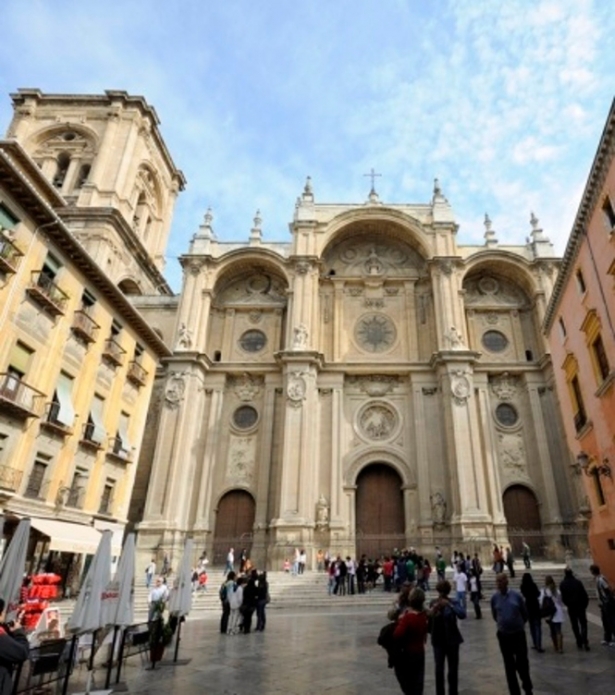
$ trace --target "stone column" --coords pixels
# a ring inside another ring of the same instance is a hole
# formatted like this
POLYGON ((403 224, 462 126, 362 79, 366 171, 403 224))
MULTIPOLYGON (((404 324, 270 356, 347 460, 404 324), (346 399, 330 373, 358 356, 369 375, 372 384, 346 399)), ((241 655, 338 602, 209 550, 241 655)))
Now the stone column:
POLYGON ((344 289, 343 282, 335 281, 334 286, 333 314, 332 318, 333 342, 333 362, 339 362, 341 358, 343 323, 344 289))
POLYGON ((533 382, 529 373, 526 380, 533 425, 536 441, 543 484, 543 524, 561 524, 562 520, 560 514, 555 482, 553 476, 554 464, 551 459, 544 420, 538 392, 539 384, 533 382))
POLYGON ((418 338, 418 325, 416 313, 416 308, 415 279, 404 283, 405 306, 406 318, 407 340, 408 344, 407 353, 409 360, 417 360, 419 352, 418 347, 419 343, 418 338))
POLYGON ((419 501, 418 509, 419 513, 418 526, 432 527, 432 518, 430 498, 431 490, 429 475, 429 466, 427 442, 428 430, 428 424, 425 419, 423 386, 418 378, 411 381, 412 395, 412 408, 414 412, 415 432, 414 430, 415 444, 414 458, 416 462, 417 482, 419 501))
POLYGON ((201 334, 199 330, 202 305, 200 293, 203 282, 202 275, 202 262, 195 260, 191 260, 184 267, 184 279, 175 335, 175 344, 173 348, 179 347, 181 349, 204 352, 198 342, 201 334), (178 339, 180 338, 179 331, 183 325, 189 330, 190 344, 178 345, 178 339))
POLYGON ((111 182, 105 180, 105 176, 107 165, 111 156, 115 153, 114 143, 120 121, 120 114, 118 110, 114 110, 108 118, 103 137, 94 160, 92 166, 88 179, 88 183, 95 186, 100 191, 103 187, 108 188, 112 186, 111 182))
POLYGON ((122 156, 120 167, 117 172, 117 176, 115 184, 117 195, 127 197, 131 192, 124 189, 129 168, 134 165, 134 154, 138 138, 141 128, 141 124, 134 120, 130 125, 130 130, 122 156))
POLYGON ((330 526, 339 526, 343 524, 342 505, 343 478, 342 473, 342 458, 344 449, 343 434, 343 376, 341 376, 341 383, 333 388, 332 392, 331 457, 330 469, 331 473, 330 484, 331 497, 330 504, 330 526))

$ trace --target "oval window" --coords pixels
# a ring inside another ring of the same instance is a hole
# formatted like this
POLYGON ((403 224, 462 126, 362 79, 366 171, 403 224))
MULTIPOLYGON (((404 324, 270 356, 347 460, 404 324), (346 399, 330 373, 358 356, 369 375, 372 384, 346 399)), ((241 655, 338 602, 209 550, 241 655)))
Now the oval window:
POLYGON ((250 429, 255 425, 258 419, 258 412, 253 406, 244 405, 237 408, 233 414, 233 424, 239 429, 250 429))
POLYGON ((490 330, 483 334, 482 341, 484 347, 491 352, 502 352, 508 347, 508 340, 506 336, 499 331, 490 330))
POLYGON ((262 331, 253 329, 245 332, 241 337, 239 342, 242 349, 248 352, 257 352, 261 350, 265 347, 267 340, 266 336, 262 331))
POLYGON ((518 414, 515 408, 511 405, 507 403, 503 403, 498 405, 496 409, 496 418, 499 423, 505 426, 512 426, 516 424, 518 420, 518 414))

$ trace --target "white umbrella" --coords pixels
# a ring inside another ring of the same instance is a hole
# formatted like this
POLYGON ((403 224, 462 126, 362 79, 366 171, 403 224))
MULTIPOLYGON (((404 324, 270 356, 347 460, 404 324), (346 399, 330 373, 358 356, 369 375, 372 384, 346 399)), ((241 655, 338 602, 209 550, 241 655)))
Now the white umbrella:
POLYGON ((135 537, 132 532, 126 538, 114 578, 108 584, 103 594, 102 603, 103 618, 104 624, 124 627, 134 622, 134 590, 135 568, 135 537))
POLYGON ((66 625, 67 630, 79 634, 94 632, 105 625, 102 613, 102 594, 110 582, 111 564, 111 546, 112 532, 107 530, 102 532, 102 536, 97 550, 88 571, 72 614, 66 625))
POLYGON ((180 617, 189 613, 192 605, 192 582, 191 584, 192 573, 193 539, 187 539, 185 545, 180 569, 169 603, 169 613, 177 615, 180 617))
POLYGON ((0 597, 4 599, 6 607, 6 621, 10 620, 15 618, 19 604, 20 592, 23 580, 30 529, 30 518, 24 518, 19 522, 9 546, 0 563, 0 597))

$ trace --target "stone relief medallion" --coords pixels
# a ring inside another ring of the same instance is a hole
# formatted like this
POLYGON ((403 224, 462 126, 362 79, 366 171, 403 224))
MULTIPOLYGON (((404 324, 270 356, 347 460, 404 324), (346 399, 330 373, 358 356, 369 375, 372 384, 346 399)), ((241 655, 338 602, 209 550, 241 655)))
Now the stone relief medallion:
POLYGON ((176 373, 171 373, 166 383, 164 398, 166 406, 171 409, 177 409, 183 400, 185 389, 185 380, 182 374, 176 373))
POLYGON ((286 391, 287 397, 290 403, 294 407, 301 407, 303 400, 305 400, 307 387, 306 381, 300 372, 294 372, 289 375, 286 391))
POLYGON ((254 476, 255 458, 256 438, 247 436, 245 437, 232 437, 229 448, 227 463, 226 480, 232 484, 239 484, 250 485, 254 476))
POLYGON ((521 433, 510 434, 508 433, 498 433, 500 458, 502 466, 507 473, 514 475, 526 474, 526 460, 523 436, 521 433))
POLYGON ((497 313, 493 312, 490 312, 486 314, 485 319, 486 323, 492 325, 498 324, 499 320, 499 317, 497 313))
POLYGON ((261 321, 262 317, 262 312, 258 311, 251 311, 248 315, 248 319, 251 324, 257 324, 261 321))
POLYGON ((246 373, 238 377, 232 377, 229 379, 230 385, 239 399, 244 402, 252 401, 259 395, 262 383, 262 377, 255 377, 246 373))
POLYGON ((396 339, 396 329, 394 324, 388 316, 378 313, 371 313, 363 316, 356 322, 354 333, 355 340, 360 347, 367 352, 376 353, 384 352, 392 347, 396 339))
POLYGON ((470 396, 471 390, 471 385, 469 379, 459 371, 453 377, 451 381, 451 391, 454 402, 458 405, 465 405, 470 396))
POLYGON ((499 289, 499 283, 495 278, 491 277, 484 277, 479 280, 478 285, 479 291, 483 294, 496 294, 499 289))
POLYGON ((363 406, 359 412, 357 418, 357 428, 360 435, 366 439, 379 442, 389 440, 396 436, 400 425, 400 419, 396 410, 390 404, 383 402, 372 402, 363 406))
POLYGON ((499 400, 506 401, 510 401, 517 395, 518 385, 518 379, 506 372, 498 377, 491 380, 490 386, 493 393, 499 400))

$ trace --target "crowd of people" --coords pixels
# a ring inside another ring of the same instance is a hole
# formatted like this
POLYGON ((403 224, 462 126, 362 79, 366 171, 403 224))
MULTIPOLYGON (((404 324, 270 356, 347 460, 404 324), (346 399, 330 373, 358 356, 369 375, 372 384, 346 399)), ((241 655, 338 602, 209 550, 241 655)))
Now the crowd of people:
MULTIPOLYGON (((463 638, 456 622, 467 617, 466 597, 469 589, 477 620, 482 618, 480 601, 483 597, 480 581, 482 570, 479 559, 456 553, 453 577, 455 596, 451 598, 452 583, 440 576, 436 585, 437 597, 426 606, 425 584, 406 577, 393 608, 388 616, 392 622, 384 627, 378 642, 388 651, 389 666, 393 668, 403 693, 407 695, 419 695, 423 693, 425 666, 425 645, 430 634, 434 657, 437 695, 445 695, 445 670, 448 665, 448 695, 458 694, 459 654, 463 638)), ((541 654, 545 652, 542 641, 542 622, 546 621, 555 653, 564 654, 564 636, 562 628, 567 616, 579 651, 589 651, 587 611, 589 597, 583 584, 568 567, 558 585, 552 575, 545 576, 544 587, 539 588, 529 572, 524 573, 518 592, 508 585, 515 572, 505 573, 499 562, 499 547, 497 561, 494 549, 494 566, 497 587, 490 600, 491 615, 496 624, 496 634, 503 661, 508 691, 513 695, 520 695, 522 689, 526 695, 533 692, 526 635, 526 623, 529 628, 532 649, 541 654)), ((615 647, 615 593, 597 566, 592 564, 590 570, 595 580, 604 633, 602 646, 615 647)), ((502 557, 507 566, 505 553, 502 557)))
POLYGON ((249 634, 252 629, 253 617, 256 613, 256 620, 255 631, 260 632, 264 631, 266 627, 266 606, 270 602, 269 587, 266 572, 259 573, 257 569, 252 567, 245 573, 237 573, 233 570, 228 572, 219 590, 219 596, 222 607, 222 612, 220 624, 220 632, 230 636, 240 634, 249 634))

